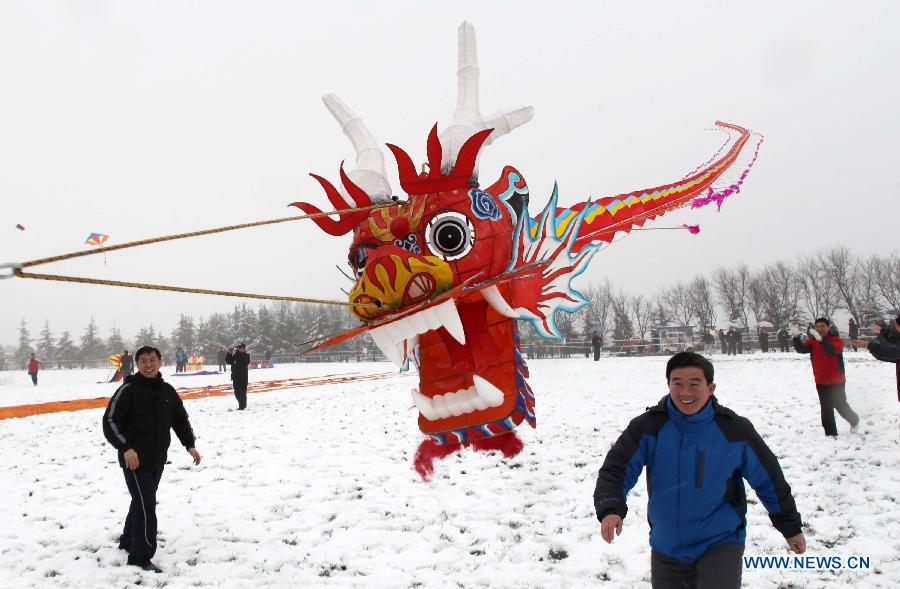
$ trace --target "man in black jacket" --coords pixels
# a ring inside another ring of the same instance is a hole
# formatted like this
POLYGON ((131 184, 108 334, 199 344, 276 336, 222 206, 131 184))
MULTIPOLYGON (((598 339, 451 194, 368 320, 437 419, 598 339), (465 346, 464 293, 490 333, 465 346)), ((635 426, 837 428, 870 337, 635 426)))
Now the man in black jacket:
POLYGON ((246 394, 248 382, 248 370, 250 362, 250 357, 246 350, 245 344, 240 343, 226 355, 225 361, 231 366, 231 379, 233 383, 234 394, 238 402, 238 410, 245 410, 247 403, 246 394))
POLYGON ((170 442, 170 427, 174 431, 197 465, 202 458, 194 446, 195 437, 181 399, 172 386, 164 382, 160 373, 161 358, 159 350, 145 345, 135 353, 138 373, 127 377, 110 400, 102 421, 104 436, 118 451, 118 457, 131 497, 131 503, 118 547, 129 552, 128 563, 148 571, 162 572, 151 560, 156 550, 157 521, 156 516, 156 494, 165 463, 170 442))
POLYGON ((895 323, 891 326, 882 327, 879 323, 872 323, 871 329, 876 336, 876 340, 870 341, 858 339, 853 341, 854 345, 859 348, 868 349, 871 354, 877 359, 886 362, 893 362, 896 366, 896 374, 898 398, 898 402, 900 402, 900 315, 897 316, 895 323))

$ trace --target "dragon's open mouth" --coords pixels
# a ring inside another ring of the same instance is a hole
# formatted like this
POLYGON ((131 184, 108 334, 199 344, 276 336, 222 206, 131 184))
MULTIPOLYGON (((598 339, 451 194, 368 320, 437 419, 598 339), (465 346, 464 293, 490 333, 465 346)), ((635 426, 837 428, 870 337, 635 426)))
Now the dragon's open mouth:
MULTIPOLYGON (((372 338, 387 358, 399 366, 404 366, 409 355, 418 344, 419 336, 427 332, 443 328, 461 345, 466 345, 466 333, 457 306, 457 299, 451 298, 424 307, 420 310, 374 328, 369 331, 372 338)), ((515 317, 515 313, 494 284, 478 291, 498 314, 509 317, 515 317)))

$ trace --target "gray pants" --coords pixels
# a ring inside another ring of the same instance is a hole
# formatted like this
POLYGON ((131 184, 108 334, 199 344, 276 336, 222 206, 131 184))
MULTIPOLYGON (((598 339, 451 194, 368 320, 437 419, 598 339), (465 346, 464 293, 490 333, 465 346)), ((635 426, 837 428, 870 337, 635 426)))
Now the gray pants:
POLYGON ((742 559, 744 544, 719 544, 710 549, 693 564, 688 564, 676 559, 671 558, 655 551, 651 551, 651 581, 653 589, 740 589, 743 564, 742 559))

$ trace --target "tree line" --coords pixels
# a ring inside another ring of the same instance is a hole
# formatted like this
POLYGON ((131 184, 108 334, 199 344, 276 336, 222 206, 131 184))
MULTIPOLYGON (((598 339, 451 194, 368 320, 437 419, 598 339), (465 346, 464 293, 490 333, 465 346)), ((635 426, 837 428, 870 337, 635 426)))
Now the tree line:
MULTIPOLYGON (((900 253, 859 257, 842 245, 789 261, 779 261, 752 270, 745 264, 716 268, 711 273, 669 286, 650 296, 626 293, 607 280, 581 288, 590 303, 575 314, 559 313, 555 320, 566 340, 585 341, 594 333, 614 340, 649 339, 652 328, 662 325, 695 326, 706 331, 727 320, 749 327, 765 319, 777 327, 805 323, 819 316, 832 317, 837 311, 845 311, 862 327, 891 309, 900 309, 900 253)), ((276 357, 293 357, 310 342, 358 325, 344 307, 278 302, 258 306, 236 305, 231 313, 215 313, 197 318, 181 314, 174 329, 167 334, 148 325, 129 338, 113 327, 104 339, 93 318, 77 339, 67 330, 56 337, 48 319, 34 338, 24 317, 18 331, 18 344, 10 358, 0 345, 0 366, 23 367, 33 351, 44 362, 72 365, 104 361, 109 355, 151 344, 170 357, 179 348, 191 355, 202 355, 214 361, 217 351, 243 341, 256 356, 270 350, 276 357)), ((375 347, 368 338, 358 337, 328 349, 328 356, 317 359, 336 359, 359 356, 366 347, 371 354, 375 347)), ((529 327, 524 327, 520 332, 524 344, 536 344, 541 338, 529 327)))
MULTIPOLYGON (((726 320, 748 328, 766 320, 777 328, 793 324, 805 324, 819 317, 833 318, 838 311, 846 312, 863 328, 873 320, 883 318, 886 311, 900 308, 900 252, 864 257, 853 254, 847 247, 837 246, 789 261, 779 261, 754 269, 743 263, 728 267, 719 267, 707 274, 699 274, 689 281, 676 283, 650 296, 626 293, 606 280, 598 284, 590 284, 581 292, 591 303, 575 314, 559 313, 555 319, 566 340, 589 339, 593 333, 619 341, 635 338, 649 341, 652 328, 660 326, 694 326, 702 330, 711 330, 726 320)), ((530 329, 524 329, 522 339, 531 345, 541 339, 530 329)))

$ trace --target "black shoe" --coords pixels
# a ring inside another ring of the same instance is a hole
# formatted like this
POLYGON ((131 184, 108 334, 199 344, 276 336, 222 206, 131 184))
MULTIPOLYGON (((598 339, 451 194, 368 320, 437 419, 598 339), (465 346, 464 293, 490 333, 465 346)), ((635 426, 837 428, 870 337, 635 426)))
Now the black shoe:
POLYGON ((129 562, 128 564, 132 566, 136 566, 147 572, 160 573, 164 571, 150 560, 143 563, 133 563, 129 562))
POLYGON ((124 534, 119 536, 118 549, 127 551, 128 552, 130 551, 129 548, 125 535, 124 534))

